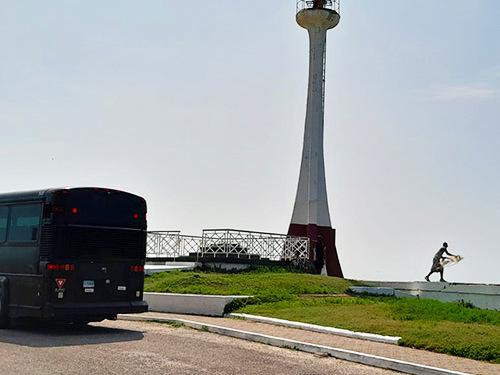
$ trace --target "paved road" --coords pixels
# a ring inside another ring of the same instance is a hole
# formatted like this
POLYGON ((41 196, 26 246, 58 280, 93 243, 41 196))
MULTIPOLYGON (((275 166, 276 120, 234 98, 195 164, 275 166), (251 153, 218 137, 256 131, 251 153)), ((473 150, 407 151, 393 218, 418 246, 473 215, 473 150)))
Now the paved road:
POLYGON ((0 374, 19 375, 78 375, 177 374, 181 375, 202 374, 219 375, 226 374, 256 374, 317 375, 321 374, 356 375, 395 375, 395 372, 368 367, 327 357, 320 357, 305 353, 241 340, 182 327, 178 328, 163 324, 125 321, 106 321, 79 328, 64 326, 15 327, 7 330, 0 330, 0 374))

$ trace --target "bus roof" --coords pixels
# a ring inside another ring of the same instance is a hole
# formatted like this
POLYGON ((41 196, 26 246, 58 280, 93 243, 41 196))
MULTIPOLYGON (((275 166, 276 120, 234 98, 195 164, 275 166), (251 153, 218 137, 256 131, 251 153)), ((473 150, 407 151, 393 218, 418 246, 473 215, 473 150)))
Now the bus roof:
POLYGON ((59 188, 51 188, 27 191, 12 192, 4 193, 0 193, 0 203, 31 201, 43 200, 45 198, 53 195, 61 193, 62 194, 71 192, 73 190, 88 190, 105 191, 109 193, 118 193, 127 195, 135 197, 139 199, 144 199, 141 197, 130 193, 115 189, 94 187, 61 187, 59 188))

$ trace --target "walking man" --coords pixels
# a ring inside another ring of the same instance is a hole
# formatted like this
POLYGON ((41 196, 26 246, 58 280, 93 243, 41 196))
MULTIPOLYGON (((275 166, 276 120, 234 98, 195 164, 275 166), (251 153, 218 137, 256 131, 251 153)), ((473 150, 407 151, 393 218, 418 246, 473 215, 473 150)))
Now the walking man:
POLYGON ((445 259, 444 255, 445 253, 450 256, 455 256, 447 251, 448 244, 444 241, 443 245, 438 251, 435 255, 433 259, 433 263, 431 269, 429 273, 425 278, 426 281, 430 281, 429 277, 431 274, 439 272, 441 277, 440 278, 440 282, 445 282, 444 277, 443 279, 444 270, 443 266, 441 264, 441 260, 445 259))

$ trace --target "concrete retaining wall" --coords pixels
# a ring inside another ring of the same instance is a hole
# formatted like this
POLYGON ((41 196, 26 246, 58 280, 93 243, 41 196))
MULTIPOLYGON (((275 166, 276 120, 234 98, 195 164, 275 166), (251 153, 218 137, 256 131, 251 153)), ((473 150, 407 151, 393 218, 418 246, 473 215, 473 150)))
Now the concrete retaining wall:
POLYGON ((145 265, 145 275, 151 275, 155 273, 166 272, 170 272, 176 270, 182 271, 193 270, 201 264, 194 262, 165 262, 164 264, 158 263, 150 262, 145 265))
POLYGON ((411 294, 406 291, 397 290, 391 287, 376 287, 356 286, 352 286, 348 289, 355 293, 364 293, 376 295, 393 296, 400 298, 419 298, 416 296, 411 294))
POLYGON ((172 313, 217 316, 224 316, 224 309, 226 305, 236 299, 243 298, 247 298, 250 296, 227 296, 205 295, 182 294, 166 293, 156 293, 144 292, 144 300, 148 302, 150 311, 172 313))
MULTIPOLYGON (((395 295, 399 297, 410 296, 429 299, 435 299, 444 302, 462 302, 470 303, 479 308, 493 310, 500 310, 500 285, 478 284, 449 283, 445 282, 390 282, 366 281, 366 283, 378 287, 373 289, 368 293, 379 294, 387 294, 387 288, 394 289, 395 295), (377 293, 377 289, 381 291, 385 293, 377 293)), ((358 290, 358 292, 369 292, 366 290, 364 291, 358 290)))

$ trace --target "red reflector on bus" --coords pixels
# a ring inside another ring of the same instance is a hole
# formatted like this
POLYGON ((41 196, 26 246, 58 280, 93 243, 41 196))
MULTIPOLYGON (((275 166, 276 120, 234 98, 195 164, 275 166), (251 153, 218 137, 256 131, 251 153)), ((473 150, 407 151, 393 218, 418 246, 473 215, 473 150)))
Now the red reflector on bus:
POLYGON ((73 208, 72 211, 75 215, 78 211, 77 208, 73 208))
POLYGON ((74 271, 75 269, 75 265, 73 264, 47 264, 47 270, 62 271, 74 271))
POLYGON ((136 219, 140 216, 138 214, 134 214, 134 218, 136 219))

